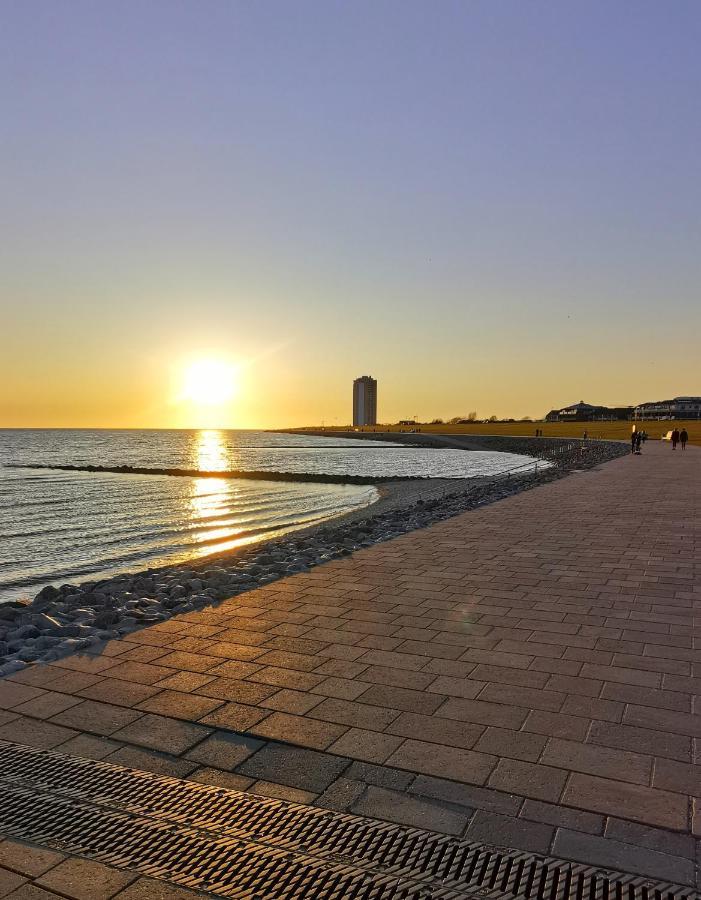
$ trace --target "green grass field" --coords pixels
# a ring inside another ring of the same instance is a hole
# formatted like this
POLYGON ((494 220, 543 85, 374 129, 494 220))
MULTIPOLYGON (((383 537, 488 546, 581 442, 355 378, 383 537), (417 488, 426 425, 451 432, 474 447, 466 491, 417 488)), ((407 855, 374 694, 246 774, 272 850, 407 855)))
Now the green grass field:
MULTIPOLYGON (((416 428, 426 433, 493 435, 516 436, 534 436, 537 428, 542 430, 544 437, 566 437, 581 438, 586 430, 590 438, 629 440, 633 424, 630 420, 607 422, 542 423, 528 422, 504 423, 478 423, 471 425, 429 425, 417 424, 416 428)), ((652 439, 658 439, 676 426, 680 430, 685 426, 691 444, 701 445, 701 421, 646 421, 637 423, 638 429, 644 429, 652 439)), ((374 428, 366 427, 356 430, 363 431, 379 431, 398 432, 410 430, 408 426, 390 425, 379 425, 374 428)), ((329 432, 351 430, 350 426, 331 427, 322 429, 329 432)), ((309 430, 322 430, 318 426, 309 430)))

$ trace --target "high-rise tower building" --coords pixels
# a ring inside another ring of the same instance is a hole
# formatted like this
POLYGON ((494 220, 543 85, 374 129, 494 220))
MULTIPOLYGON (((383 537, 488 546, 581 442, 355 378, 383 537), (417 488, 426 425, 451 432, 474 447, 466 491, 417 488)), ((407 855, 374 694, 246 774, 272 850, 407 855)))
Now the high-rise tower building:
POLYGON ((377 381, 370 376, 362 376, 353 381, 353 426, 377 425, 377 381))

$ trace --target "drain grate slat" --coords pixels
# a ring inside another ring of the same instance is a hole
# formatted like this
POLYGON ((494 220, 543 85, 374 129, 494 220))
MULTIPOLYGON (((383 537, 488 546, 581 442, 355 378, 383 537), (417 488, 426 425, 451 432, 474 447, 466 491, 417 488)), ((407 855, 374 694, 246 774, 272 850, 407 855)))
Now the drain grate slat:
POLYGON ((695 890, 621 873, 599 872, 585 865, 484 846, 422 830, 223 789, 0 741, 0 778, 4 801, 0 810, 0 830, 23 839, 54 846, 181 884, 234 898, 308 898, 312 900, 410 900, 475 896, 493 900, 700 900, 695 890))

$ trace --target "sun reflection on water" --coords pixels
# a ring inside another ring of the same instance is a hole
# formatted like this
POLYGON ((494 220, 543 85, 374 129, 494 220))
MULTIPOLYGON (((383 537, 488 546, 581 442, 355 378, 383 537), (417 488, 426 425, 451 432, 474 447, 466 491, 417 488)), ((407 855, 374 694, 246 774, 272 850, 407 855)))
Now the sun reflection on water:
POLYGON ((231 507, 236 504, 237 489, 230 480, 221 478, 192 478, 192 494, 190 500, 191 516, 193 527, 192 536, 197 544, 202 545, 197 549, 201 556, 232 548, 241 543, 245 543, 248 539, 235 537, 243 530, 241 526, 231 523, 231 507))
POLYGON ((197 433, 196 443, 194 450, 196 468, 201 471, 225 471, 230 467, 224 435, 220 430, 202 430, 197 433))

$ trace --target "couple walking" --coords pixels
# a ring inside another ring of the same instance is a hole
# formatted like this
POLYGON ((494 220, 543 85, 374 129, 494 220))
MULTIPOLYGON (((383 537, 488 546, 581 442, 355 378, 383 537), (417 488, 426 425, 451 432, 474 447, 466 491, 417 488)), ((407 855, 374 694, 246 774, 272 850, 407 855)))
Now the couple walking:
POLYGON ((678 443, 681 443, 682 450, 685 450, 685 447, 688 440, 688 434, 685 428, 680 431, 675 427, 671 434, 672 449, 675 450, 678 443))
POLYGON ((640 454, 642 443, 647 440, 647 433, 644 431, 638 431, 634 429, 631 435, 631 453, 640 454))

